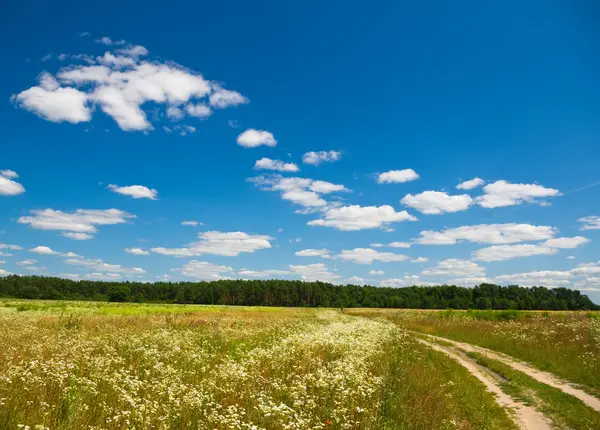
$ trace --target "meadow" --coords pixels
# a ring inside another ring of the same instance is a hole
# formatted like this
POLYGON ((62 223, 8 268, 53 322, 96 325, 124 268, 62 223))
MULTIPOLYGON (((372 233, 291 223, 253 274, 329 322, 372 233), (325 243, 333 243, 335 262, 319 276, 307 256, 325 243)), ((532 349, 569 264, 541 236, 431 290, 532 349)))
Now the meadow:
MULTIPOLYGON (((188 305, 156 305, 85 302, 6 300, 0 304, 0 429, 338 429, 505 429, 524 428, 511 409, 503 406, 480 379, 453 358, 425 342, 414 331, 433 332, 431 320, 443 327, 453 321, 460 327, 470 324, 515 324, 519 322, 420 312, 389 310, 240 307, 188 305)), ((553 426, 563 428, 600 428, 600 414, 574 399, 567 414, 559 404, 547 414, 553 426)), ((542 319, 557 330, 573 330, 577 326, 589 345, 599 346, 598 320, 582 314, 542 319), (586 334, 582 321, 586 321, 590 329, 586 334)), ((479 367, 494 368, 493 362, 472 356, 479 367)), ((553 399, 562 394, 551 390, 542 399, 553 399)), ((586 367, 592 382, 595 367, 586 367)), ((531 384, 516 379, 513 385, 531 384)), ((503 388, 516 393, 516 386, 503 388)))

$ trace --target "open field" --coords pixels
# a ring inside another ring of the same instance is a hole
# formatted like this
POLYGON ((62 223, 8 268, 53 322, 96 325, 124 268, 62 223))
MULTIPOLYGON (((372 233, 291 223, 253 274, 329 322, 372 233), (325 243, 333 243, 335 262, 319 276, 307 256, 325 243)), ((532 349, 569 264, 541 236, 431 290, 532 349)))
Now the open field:
MULTIPOLYGON (((449 320, 461 327, 467 318, 415 311, 346 309, 270 308, 172 305, 112 304, 87 302, 0 301, 0 416, 0 428, 59 429, 486 429, 541 428, 535 423, 548 423, 551 428, 593 428, 600 423, 600 414, 576 398, 508 369, 493 370, 503 365, 481 356, 468 356, 459 350, 414 334, 420 320, 449 320), (508 377, 498 383, 493 373, 504 372, 508 377), (490 392, 491 384, 503 392, 490 392)), ((587 342, 598 344, 597 320, 584 315, 566 315, 544 319, 556 329, 589 323, 587 342)), ((487 329, 489 320, 475 320, 487 329)))

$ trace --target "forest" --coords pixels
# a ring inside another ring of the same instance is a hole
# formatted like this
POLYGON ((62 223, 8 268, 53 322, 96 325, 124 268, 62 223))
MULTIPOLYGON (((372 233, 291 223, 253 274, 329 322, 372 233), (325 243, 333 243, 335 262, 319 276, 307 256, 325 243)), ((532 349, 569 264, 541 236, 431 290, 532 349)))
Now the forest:
POLYGON ((361 307, 447 309, 506 309, 529 310, 600 310, 589 298, 578 291, 565 288, 525 287, 484 284, 471 288, 450 285, 430 286, 415 286, 399 288, 350 285, 334 285, 329 283, 282 280, 223 280, 199 282, 157 282, 151 283, 77 280, 49 277, 11 275, 0 279, 0 297, 34 299, 111 301, 116 302, 206 304, 258 306, 309 307, 361 307))

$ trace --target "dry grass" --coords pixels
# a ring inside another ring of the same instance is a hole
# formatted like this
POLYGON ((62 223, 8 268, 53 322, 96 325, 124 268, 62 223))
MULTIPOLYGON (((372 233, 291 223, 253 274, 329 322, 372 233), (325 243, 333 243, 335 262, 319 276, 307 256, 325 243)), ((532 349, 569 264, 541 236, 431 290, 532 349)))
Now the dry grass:
POLYGON ((387 321, 348 316, 332 310, 276 309, 179 306, 149 306, 114 305, 97 307, 94 303, 8 302, 0 310, 0 414, 0 428, 65 429, 428 429, 512 428, 512 423, 481 385, 454 362, 418 344, 410 334, 387 321))

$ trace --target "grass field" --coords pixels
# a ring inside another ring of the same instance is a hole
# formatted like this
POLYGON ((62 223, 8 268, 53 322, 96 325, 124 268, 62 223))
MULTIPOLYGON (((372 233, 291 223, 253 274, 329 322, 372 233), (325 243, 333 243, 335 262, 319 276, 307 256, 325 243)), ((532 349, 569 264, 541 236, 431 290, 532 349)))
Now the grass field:
MULTIPOLYGON (((506 324, 542 324, 529 321, 471 320, 467 318, 413 311, 393 311, 269 308, 169 305, 116 304, 79 302, 2 301, 0 309, 0 429, 403 429, 518 429, 511 411, 501 407, 480 381, 454 360, 424 345, 408 330, 433 331, 454 324, 460 328, 476 323, 485 328, 506 324)), ((562 331, 589 325, 586 342, 598 342, 597 319, 577 315, 542 319, 562 331)), ((585 411, 587 422, 596 423, 594 412, 579 404, 564 420, 559 404, 552 407, 556 422, 577 423, 578 411, 585 411)), ((558 398, 552 390, 546 396, 558 398)))

